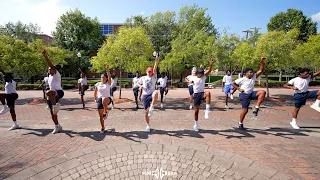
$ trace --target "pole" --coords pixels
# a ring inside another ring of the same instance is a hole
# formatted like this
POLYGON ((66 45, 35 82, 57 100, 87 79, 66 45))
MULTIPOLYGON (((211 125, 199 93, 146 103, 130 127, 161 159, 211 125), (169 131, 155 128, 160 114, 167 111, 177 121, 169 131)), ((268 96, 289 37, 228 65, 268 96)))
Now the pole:
POLYGON ((119 95, 119 99, 121 99, 121 95, 122 83, 122 79, 121 81, 122 75, 122 70, 120 65, 120 86, 119 95))

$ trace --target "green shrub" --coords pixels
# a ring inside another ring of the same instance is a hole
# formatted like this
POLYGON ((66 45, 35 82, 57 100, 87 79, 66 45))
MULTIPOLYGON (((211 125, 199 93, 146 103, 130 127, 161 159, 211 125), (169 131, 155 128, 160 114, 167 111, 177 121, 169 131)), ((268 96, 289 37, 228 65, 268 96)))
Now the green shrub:
POLYGON ((216 81, 221 80, 222 82, 223 76, 211 76, 209 77, 211 78, 207 77, 206 82, 207 83, 211 83, 216 81), (210 82, 209 81, 210 78, 210 82))

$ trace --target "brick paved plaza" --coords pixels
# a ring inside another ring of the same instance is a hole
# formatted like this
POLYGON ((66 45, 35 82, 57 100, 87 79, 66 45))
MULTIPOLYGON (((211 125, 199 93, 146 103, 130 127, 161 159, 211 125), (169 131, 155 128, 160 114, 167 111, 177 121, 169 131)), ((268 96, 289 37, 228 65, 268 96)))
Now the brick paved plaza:
MULTIPOLYGON (((22 129, 11 131, 6 130, 13 124, 9 113, 0 117, 0 179, 40 179, 162 179, 282 179, 320 179, 320 114, 307 106, 303 107, 298 118, 298 125, 303 127, 299 130, 293 130, 289 124, 291 119, 292 99, 293 90, 279 89, 271 89, 271 96, 276 97, 283 97, 286 101, 280 103, 268 101, 264 102, 257 118, 253 117, 251 110, 244 122, 247 131, 241 131, 237 129, 240 107, 237 93, 229 105, 229 110, 224 110, 223 95, 220 88, 210 90, 213 96, 210 116, 209 120, 205 120, 201 110, 199 123, 200 129, 199 133, 193 132, 193 111, 188 110, 188 104, 184 101, 188 94, 187 89, 178 89, 169 91, 166 101, 164 110, 156 108, 151 119, 151 133, 145 133, 145 125, 143 109, 135 110, 132 102, 117 104, 115 109, 111 110, 106 123, 107 133, 100 135, 100 124, 91 91, 86 93, 87 108, 83 110, 78 93, 74 91, 66 91, 59 114, 60 123, 63 127, 63 132, 52 135, 53 124, 45 104, 29 105, 33 98, 42 96, 42 91, 19 91, 19 97, 16 108, 18 121, 22 129)), ((132 90, 123 90, 122 96, 133 100, 132 90)))

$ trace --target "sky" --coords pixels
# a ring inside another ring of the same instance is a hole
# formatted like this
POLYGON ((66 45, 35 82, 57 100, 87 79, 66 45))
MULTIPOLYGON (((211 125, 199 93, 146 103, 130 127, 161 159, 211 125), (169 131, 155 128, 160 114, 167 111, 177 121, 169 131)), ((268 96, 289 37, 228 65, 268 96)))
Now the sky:
MULTIPOLYGON (((189 0, 149 0, 0 0, 0 24, 4 24, 10 21, 15 23, 19 20, 24 23, 35 23, 39 25, 43 33, 50 35, 55 29, 55 25, 60 15, 67 11, 77 8, 86 15, 93 18, 97 17, 101 23, 123 23, 127 17, 134 15, 140 15, 149 16, 157 12, 164 12, 168 10, 178 12, 181 7, 185 5, 189 5, 198 4, 199 7, 207 8, 207 14, 211 16, 212 22, 219 31, 227 28, 230 33, 235 33, 241 36, 245 34, 241 31, 256 27, 261 28, 260 32, 266 32, 268 23, 271 17, 282 11, 284 12, 289 8, 301 9, 306 17, 311 17, 313 21, 320 23, 320 0, 231 0, 199 0, 195 1, 189 0)), ((318 25, 318 33, 320 33, 320 25, 318 25)))

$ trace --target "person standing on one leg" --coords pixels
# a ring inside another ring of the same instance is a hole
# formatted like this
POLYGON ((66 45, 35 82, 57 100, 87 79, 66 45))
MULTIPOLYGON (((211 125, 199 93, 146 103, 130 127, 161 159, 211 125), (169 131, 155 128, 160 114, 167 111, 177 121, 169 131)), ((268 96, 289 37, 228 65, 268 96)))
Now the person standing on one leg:
POLYGON ((154 105, 158 98, 158 93, 159 92, 155 91, 155 87, 157 75, 157 67, 159 62, 159 58, 157 55, 156 58, 154 68, 150 67, 148 67, 146 71, 147 73, 147 75, 140 78, 138 83, 139 83, 140 86, 142 86, 142 101, 144 106, 145 112, 146 128, 146 132, 150 132, 150 118, 154 109, 154 105))
POLYGON ((205 85, 205 81, 206 79, 209 75, 212 70, 212 67, 214 63, 214 59, 212 58, 211 57, 210 65, 207 71, 205 72, 203 68, 198 68, 196 73, 196 77, 195 77, 192 79, 194 83, 193 87, 194 93, 193 95, 194 99, 195 112, 194 116, 195 120, 194 131, 199 131, 198 118, 201 102, 201 101, 205 100, 206 102, 205 116, 204 114, 205 119, 209 119, 210 105, 211 97, 211 93, 208 91, 204 91, 205 85))
POLYGON ((112 74, 111 79, 112 83, 111 84, 111 95, 112 103, 111 101, 112 105, 112 108, 114 108, 114 101, 113 103, 114 97, 114 92, 118 89, 116 88, 118 79, 115 74, 112 74))
POLYGON ((193 67, 192 72, 192 74, 186 77, 185 80, 188 84, 188 88, 190 97, 189 100, 190 104, 189 109, 191 110, 193 106, 192 103, 193 105, 193 93, 194 95, 193 86, 193 80, 192 80, 195 76, 196 78, 196 71, 197 71, 196 67, 193 67))
POLYGON ((309 85, 313 78, 320 75, 320 69, 316 72, 314 74, 310 74, 310 70, 308 68, 304 68, 299 71, 300 75, 300 76, 290 80, 290 81, 283 86, 286 88, 293 89, 294 91, 294 104, 295 106, 292 113, 292 120, 289 124, 295 129, 299 129, 299 127, 296 122, 297 117, 300 109, 302 106, 306 104, 306 100, 309 99, 316 99, 315 103, 312 105, 310 107, 320 112, 320 90, 308 91, 309 85))
POLYGON ((227 74, 223 77, 222 86, 222 90, 225 94, 226 95, 225 98, 225 105, 226 103, 225 108, 228 109, 229 109, 228 104, 228 95, 230 95, 230 98, 233 99, 233 94, 235 91, 232 93, 231 94, 231 90, 233 90, 232 81, 233 74, 237 71, 238 67, 237 65, 232 73, 229 70, 225 73, 227 74))
POLYGON ((0 115, 2 115, 10 111, 11 116, 14 123, 13 126, 8 129, 9 131, 14 130, 20 128, 16 119, 15 106, 15 102, 18 98, 18 93, 17 95, 16 89, 17 83, 13 80, 13 76, 12 73, 6 73, 0 69, 0 71, 4 74, 5 88, 5 93, 0 93, 0 100, 3 106, 3 108, 0 112, 0 115))
POLYGON ((81 73, 81 77, 78 81, 79 92, 81 96, 81 100, 83 105, 83 108, 85 108, 84 97, 87 85, 87 78, 85 73, 79 68, 79 70, 81 73))
POLYGON ((61 131, 62 129, 58 121, 58 116, 57 116, 59 109, 60 105, 58 102, 64 95, 64 93, 61 86, 61 76, 59 72, 58 72, 56 68, 52 63, 50 59, 48 58, 47 53, 44 49, 42 52, 42 53, 47 62, 47 63, 49 67, 49 75, 50 73, 48 80, 50 90, 46 91, 46 94, 48 97, 49 98, 48 103, 50 110, 50 114, 51 112, 52 119, 55 125, 55 127, 52 133, 55 134, 61 131))
POLYGON ((137 76, 133 78, 132 83, 134 98, 135 96, 136 109, 139 109, 138 102, 138 98, 140 87, 138 83, 138 82, 140 78, 140 72, 137 71, 136 75, 137 76))
MULTIPOLYGON (((40 88, 42 88, 44 96, 46 99, 47 100, 48 100, 48 96, 46 96, 46 91, 50 90, 49 84, 48 81, 49 77, 49 73, 48 71, 46 78, 45 76, 42 82, 39 87, 40 88), (45 87, 42 86, 45 84, 45 87)), ((48 103, 46 109, 49 109, 49 106, 48 103)))
POLYGON ((243 121, 248 111, 248 108, 250 104, 250 101, 253 100, 257 99, 257 101, 256 105, 253 109, 253 113, 256 117, 258 114, 259 108, 265 97, 266 93, 266 92, 262 90, 258 91, 253 91, 254 89, 256 78, 260 76, 263 72, 265 68, 265 59, 266 58, 262 57, 261 58, 260 68, 258 72, 254 73, 252 68, 248 68, 244 69, 245 77, 235 80, 232 84, 235 89, 239 90, 240 94, 239 93, 239 98, 242 105, 242 109, 240 115, 239 129, 244 131, 243 122, 243 121))
POLYGON ((111 78, 109 70, 109 66, 107 64, 106 69, 106 73, 102 74, 101 77, 101 82, 96 83, 94 93, 94 100, 97 104, 98 111, 100 119, 101 126, 101 130, 100 133, 104 133, 105 131, 105 127, 104 122, 107 118, 108 114, 108 106, 112 101, 110 96, 111 84, 111 78))
POLYGON ((167 83, 167 76, 166 76, 164 71, 163 73, 162 71, 161 76, 158 80, 159 87, 160 87, 161 103, 161 108, 163 108, 163 99, 164 101, 168 92, 167 83))

